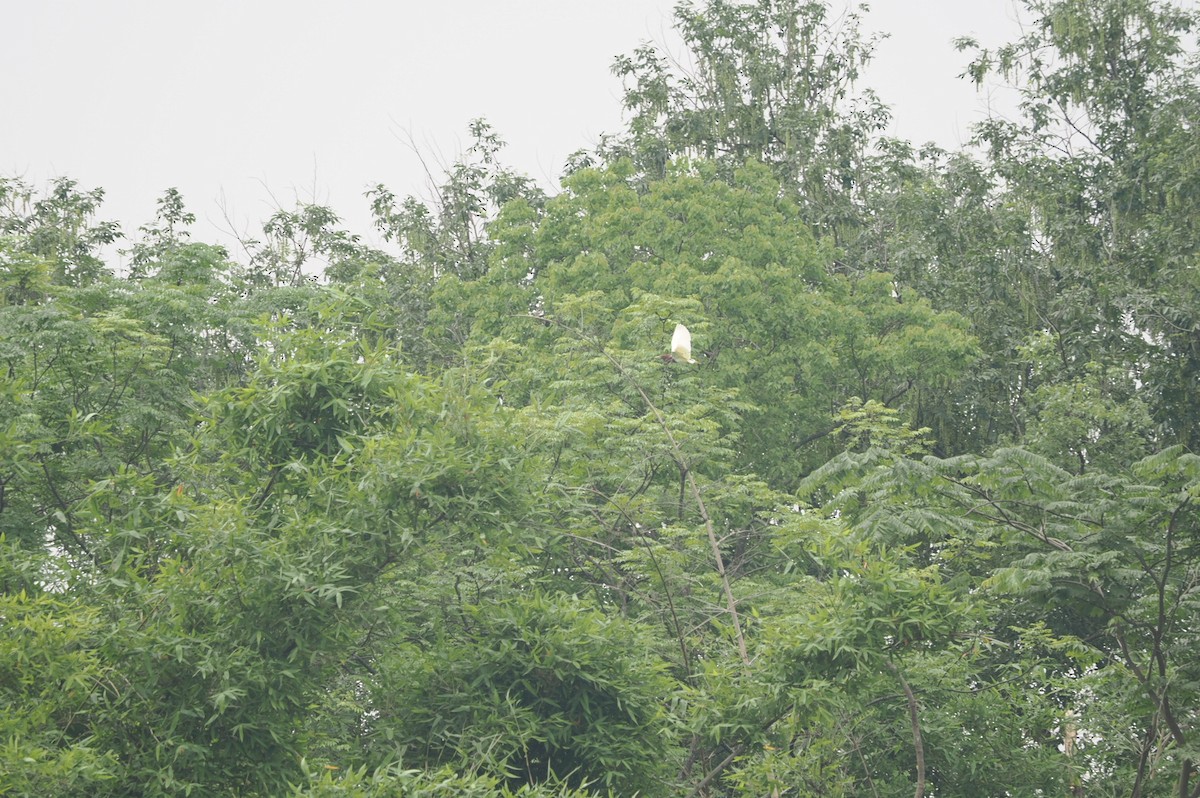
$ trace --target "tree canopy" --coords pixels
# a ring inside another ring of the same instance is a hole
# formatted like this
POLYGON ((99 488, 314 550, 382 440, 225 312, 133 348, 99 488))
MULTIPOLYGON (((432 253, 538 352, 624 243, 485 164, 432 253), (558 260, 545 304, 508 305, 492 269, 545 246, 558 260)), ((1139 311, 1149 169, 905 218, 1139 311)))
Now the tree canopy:
POLYGON ((558 191, 549 194, 503 163, 504 142, 482 119, 471 124, 473 142, 429 197, 400 196, 383 184, 367 192, 376 236, 345 230, 335 210, 311 204, 275 211, 239 263, 221 247, 192 240, 195 219, 177 189, 164 192, 155 218, 129 233, 103 218, 104 191, 61 178, 43 189, 0 178, 0 795, 24 796, 752 796, 1200 796, 1200 403, 1200 286, 1197 282, 1198 13, 1158 0, 1025 0, 1022 38, 994 50, 961 40, 972 80, 1005 79, 1022 93, 1018 116, 985 122, 956 153, 883 137, 888 108, 858 81, 873 48, 865 14, 834 24, 823 2, 710 0, 678 6, 675 24, 691 58, 681 65, 647 44, 616 61, 629 124, 571 159, 558 191), (691 330, 691 362, 670 353, 677 324, 691 330))

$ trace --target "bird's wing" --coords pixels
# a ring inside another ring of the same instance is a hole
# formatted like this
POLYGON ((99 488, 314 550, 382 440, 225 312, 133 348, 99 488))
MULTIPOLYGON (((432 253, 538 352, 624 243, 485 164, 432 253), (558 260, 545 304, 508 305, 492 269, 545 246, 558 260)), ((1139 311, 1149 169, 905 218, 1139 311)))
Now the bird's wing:
POLYGON ((691 358, 691 335, 687 328, 682 324, 678 324, 672 337, 672 352, 678 360, 693 364, 697 362, 691 358))
POLYGON ((689 330, 682 324, 677 324, 672 337, 671 346, 672 352, 680 355, 685 359, 690 358, 691 342, 691 336, 689 330))

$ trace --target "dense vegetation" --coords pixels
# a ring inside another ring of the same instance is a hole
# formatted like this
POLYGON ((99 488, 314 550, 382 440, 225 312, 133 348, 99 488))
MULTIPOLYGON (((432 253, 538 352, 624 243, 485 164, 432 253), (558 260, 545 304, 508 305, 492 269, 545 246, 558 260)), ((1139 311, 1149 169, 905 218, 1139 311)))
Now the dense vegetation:
POLYGON ((964 41, 973 78, 1010 80, 1024 98, 1018 118, 986 122, 962 153, 883 138, 889 111, 855 82, 872 49, 856 18, 830 26, 825 5, 798 0, 712 1, 676 12, 692 60, 685 70, 650 46, 619 60, 629 128, 574 156, 554 197, 502 165, 502 143, 485 124, 433 197, 400 199, 383 185, 368 195, 383 248, 368 246, 323 206, 278 211, 242 264, 188 234, 193 218, 175 190, 136 234, 101 221, 103 193, 60 179, 42 193, 12 178, 0 184, 0 796, 444 796, 541 795, 1200 796, 1200 436, 1200 74, 1193 39, 1199 16, 1158 0, 1025 0, 1024 38, 991 52, 964 41), (696 366, 662 358, 677 322, 691 328, 696 366), (101 259, 119 246, 123 268, 101 259))

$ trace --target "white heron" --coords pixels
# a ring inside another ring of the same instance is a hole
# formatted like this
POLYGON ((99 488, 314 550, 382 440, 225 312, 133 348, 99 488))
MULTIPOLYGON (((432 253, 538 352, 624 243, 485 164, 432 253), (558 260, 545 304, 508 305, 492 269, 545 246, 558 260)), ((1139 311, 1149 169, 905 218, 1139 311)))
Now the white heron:
POLYGON ((691 364, 698 362, 691 357, 691 335, 687 327, 682 324, 677 324, 672 336, 671 345, 671 359, 677 362, 682 361, 691 364))

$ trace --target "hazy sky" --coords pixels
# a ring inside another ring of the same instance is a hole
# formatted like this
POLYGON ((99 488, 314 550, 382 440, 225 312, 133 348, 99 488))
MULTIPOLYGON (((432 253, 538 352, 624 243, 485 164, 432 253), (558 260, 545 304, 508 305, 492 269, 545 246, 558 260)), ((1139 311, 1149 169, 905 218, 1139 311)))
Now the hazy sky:
MULTIPOLYGON (((614 57, 650 39, 679 52, 670 21, 674 0, 259 0, 43 0, 24 2, 1 2, 0 93, 0 173, 41 185, 61 174, 108 191, 104 217, 119 221, 128 234, 153 216, 155 200, 170 186, 177 186, 199 219, 196 238, 227 244, 225 211, 240 230, 253 229, 280 203, 289 208, 297 198, 332 205, 356 232, 368 233, 364 189, 382 181, 398 195, 422 192, 425 179, 408 139, 434 158, 452 159, 466 143, 468 121, 484 116, 510 145, 504 160, 552 187, 568 154, 621 127, 620 83, 609 71, 614 57)), ((1012 0, 874 0, 864 27, 889 34, 865 83, 894 108, 896 135, 955 147, 989 100, 958 77, 968 59, 950 45, 955 36, 970 34, 991 45, 1013 38, 1019 28, 1012 0)))

